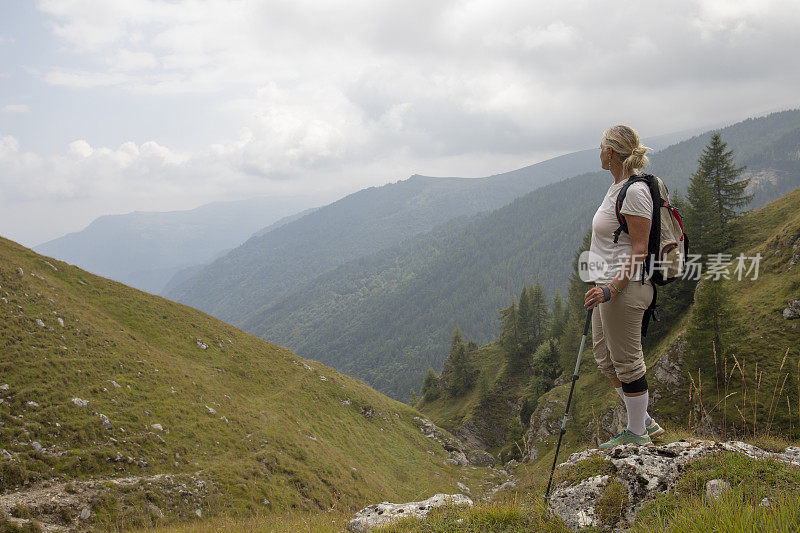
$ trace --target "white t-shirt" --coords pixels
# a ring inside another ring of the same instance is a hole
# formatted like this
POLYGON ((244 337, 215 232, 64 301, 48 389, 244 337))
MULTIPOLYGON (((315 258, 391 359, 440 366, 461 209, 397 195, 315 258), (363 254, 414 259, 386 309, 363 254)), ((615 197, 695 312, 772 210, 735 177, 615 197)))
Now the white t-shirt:
MULTIPOLYGON (((615 204, 620 191, 627 180, 623 180, 610 186, 600 206, 593 217, 591 242, 590 251, 600 257, 608 267, 602 272, 596 272, 592 279, 598 284, 608 284, 613 280, 632 251, 632 247, 629 235, 624 231, 620 233, 618 243, 614 243, 614 232, 619 226, 615 211, 615 204)), ((635 182, 628 189, 620 211, 624 215, 629 214, 651 219, 653 208, 652 196, 646 183, 642 182, 635 182)), ((632 280, 641 281, 641 276, 638 269, 632 280)))

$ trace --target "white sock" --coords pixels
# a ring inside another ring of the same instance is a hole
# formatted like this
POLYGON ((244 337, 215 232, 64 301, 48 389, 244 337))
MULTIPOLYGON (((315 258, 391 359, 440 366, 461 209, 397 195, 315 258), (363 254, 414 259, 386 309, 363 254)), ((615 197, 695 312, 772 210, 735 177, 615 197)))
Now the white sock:
POLYGON ((638 435, 646 435, 645 418, 649 401, 649 391, 645 391, 643 394, 636 396, 628 396, 626 395, 624 399, 628 416, 628 424, 627 429, 632 432, 638 435))
MULTIPOLYGON (((622 400, 624 403, 625 401, 625 396, 622 387, 615 387, 615 389, 618 394, 622 400)), ((645 415, 645 426, 649 426, 652 422, 653 421, 648 412, 646 410, 645 415)))

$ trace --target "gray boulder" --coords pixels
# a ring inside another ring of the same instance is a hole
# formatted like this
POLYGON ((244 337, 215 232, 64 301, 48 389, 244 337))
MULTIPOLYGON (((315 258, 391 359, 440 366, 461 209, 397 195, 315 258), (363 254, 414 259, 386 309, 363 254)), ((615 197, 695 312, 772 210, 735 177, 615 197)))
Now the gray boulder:
POLYGON ((788 305, 783 311, 783 318, 788 320, 791 319, 796 319, 800 318, 800 299, 795 300, 788 301, 788 305))
MULTIPOLYGON (((564 481, 554 488, 548 506, 572 532, 585 527, 606 527, 615 526, 623 529, 633 523, 637 511, 645 504, 657 496, 672 490, 678 477, 688 463, 697 458, 724 451, 740 453, 749 457, 760 459, 768 458, 800 467, 800 455, 792 447, 781 453, 768 452, 752 445, 736 441, 720 442, 700 440, 674 442, 658 446, 640 446, 630 445, 618 446, 608 451, 594 449, 573 454, 559 466, 559 470, 572 467, 584 460, 599 456, 604 459, 605 468, 597 474, 570 485, 564 481), (620 524, 602 524, 597 510, 598 503, 606 490, 612 488, 612 483, 621 485, 623 495, 620 524)), ((720 483, 709 482, 707 489, 709 498, 716 497, 725 490, 725 480, 714 480, 720 483)))
POLYGON ((709 500, 714 500, 718 499, 725 493, 731 490, 731 485, 727 481, 720 479, 714 479, 706 482, 706 498, 709 500))
POLYGON ((411 516, 419 518, 425 517, 431 509, 447 504, 452 505, 473 505, 472 499, 463 494, 436 494, 435 496, 423 501, 398 504, 386 502, 371 505, 357 512, 351 520, 348 526, 348 530, 356 532, 366 532, 400 518, 411 516))

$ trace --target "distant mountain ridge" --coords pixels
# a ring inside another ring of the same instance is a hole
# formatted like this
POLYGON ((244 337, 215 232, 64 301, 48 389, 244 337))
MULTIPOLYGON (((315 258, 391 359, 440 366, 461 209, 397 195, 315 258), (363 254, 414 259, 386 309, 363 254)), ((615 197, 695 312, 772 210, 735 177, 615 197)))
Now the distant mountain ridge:
POLYGON ((165 292, 165 296, 208 312, 235 325, 243 323, 252 313, 268 304, 292 287, 347 262, 391 246, 453 218, 495 209, 532 190, 594 167, 598 154, 593 150, 586 150, 558 157, 517 170, 483 178, 436 178, 417 175, 395 183, 361 190, 263 235, 256 235, 191 278, 165 292))
POLYGON ((56 257, 96 273, 153 293, 159 293, 173 276, 182 268, 208 262, 247 239, 252 233, 286 216, 291 215, 317 204, 320 200, 310 196, 293 198, 260 197, 231 202, 215 202, 189 210, 162 212, 136 211, 128 214, 103 216, 94 220, 82 231, 71 233, 34 247, 38 252, 56 257))

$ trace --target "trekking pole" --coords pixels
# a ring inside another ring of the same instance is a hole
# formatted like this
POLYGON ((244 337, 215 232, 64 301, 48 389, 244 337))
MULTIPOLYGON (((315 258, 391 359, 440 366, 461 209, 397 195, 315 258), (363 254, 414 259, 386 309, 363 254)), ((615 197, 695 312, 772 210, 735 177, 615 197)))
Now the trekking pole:
POLYGON ((572 397, 574 392, 575 384, 578 379, 578 374, 585 342, 591 322, 593 308, 590 308, 587 313, 585 324, 574 371, 570 390, 563 417, 560 430, 557 447, 555 453, 552 467, 544 499, 546 502, 549 498, 554 471, 557 463, 557 459, 563 436, 566 432, 566 424, 572 397))

